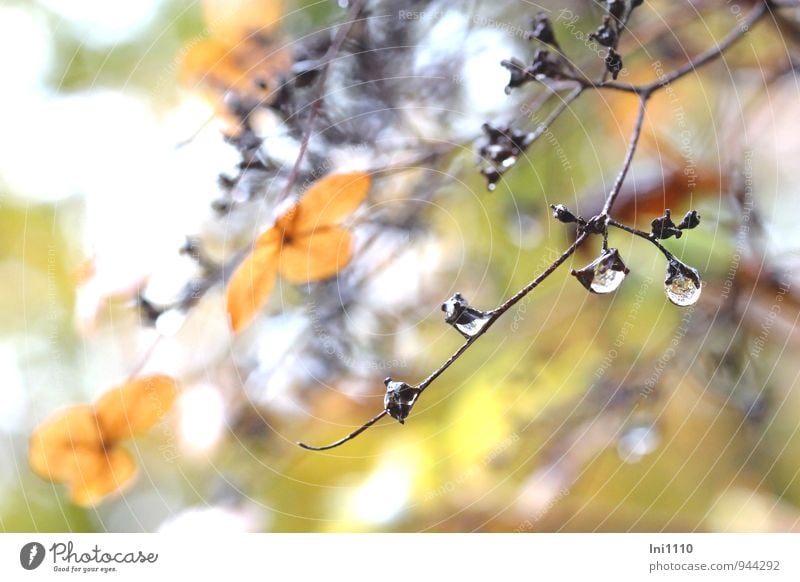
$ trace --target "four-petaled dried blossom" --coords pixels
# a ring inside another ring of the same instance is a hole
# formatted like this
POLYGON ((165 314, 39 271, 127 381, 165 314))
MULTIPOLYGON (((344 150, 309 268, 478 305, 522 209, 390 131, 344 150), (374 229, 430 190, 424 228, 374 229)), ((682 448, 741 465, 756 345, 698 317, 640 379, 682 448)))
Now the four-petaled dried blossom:
POLYGON ((404 382, 395 381, 387 377, 384 381, 387 391, 384 400, 384 407, 388 414, 403 424, 420 394, 420 390, 404 382))
POLYGON ((665 291, 666 295, 671 302, 679 306, 690 306, 697 302, 701 293, 701 282, 699 274, 697 270, 681 262, 673 257, 669 259, 665 282, 665 291))
POLYGON ((608 53, 605 58, 605 62, 606 68, 615 81, 623 67, 623 62, 621 56, 613 48, 609 48, 608 53))
POLYGON ((601 294, 610 293, 616 290, 621 284, 629 270, 622 261, 617 249, 611 248, 605 250, 596 260, 580 270, 572 270, 571 274, 576 277, 583 286, 591 292, 601 294))
POLYGON ((666 209, 664 216, 654 219, 651 223, 651 231, 653 236, 659 239, 667 239, 672 237, 679 238, 683 235, 678 226, 675 225, 671 218, 671 213, 669 209, 666 209))
POLYGON ((154 375, 133 379, 107 392, 92 405, 78 405, 61 410, 36 427, 30 437, 28 459, 33 472, 46 479, 66 484, 73 503, 87 507, 96 505, 104 499, 129 485, 137 474, 137 464, 133 456, 121 443, 151 429, 171 408, 177 396, 178 386, 172 378, 162 375, 154 375))
POLYGON ((553 217, 561 222, 566 224, 579 222, 579 218, 573 213, 563 204, 558 204, 556 205, 552 205, 550 206, 553 211, 553 217))
POLYGON ((491 314, 485 312, 471 307, 465 298, 459 293, 455 293, 453 296, 442 304, 442 310, 445 314, 445 321, 456 328, 463 336, 468 338, 477 335, 481 330, 490 320, 491 314))

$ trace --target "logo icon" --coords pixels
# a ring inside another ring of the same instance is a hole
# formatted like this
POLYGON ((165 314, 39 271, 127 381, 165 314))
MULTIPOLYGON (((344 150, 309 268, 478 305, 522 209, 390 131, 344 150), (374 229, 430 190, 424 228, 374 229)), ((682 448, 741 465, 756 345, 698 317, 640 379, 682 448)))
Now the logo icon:
POLYGON ((29 542, 23 546, 20 552, 20 562, 23 568, 27 570, 33 570, 40 566, 44 559, 46 552, 44 546, 37 542, 29 542))

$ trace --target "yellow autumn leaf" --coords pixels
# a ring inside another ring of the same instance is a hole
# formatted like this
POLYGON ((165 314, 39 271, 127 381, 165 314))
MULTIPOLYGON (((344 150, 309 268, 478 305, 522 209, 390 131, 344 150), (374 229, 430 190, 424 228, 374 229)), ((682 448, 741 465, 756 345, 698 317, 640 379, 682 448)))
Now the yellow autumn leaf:
POLYGON ((278 270, 289 283, 300 284, 319 281, 336 275, 352 259, 353 245, 353 234, 337 224, 354 212, 367 196, 371 183, 370 176, 362 172, 328 175, 314 183, 299 202, 293 205, 278 217, 274 225, 259 236, 252 250, 232 276, 227 288, 227 308, 233 331, 238 333, 249 325, 266 303, 273 288, 278 270))
POLYGON ((173 379, 164 375, 155 375, 134 379, 104 394, 95 405, 95 412, 105 442, 114 442, 148 430, 170 410, 177 395, 177 385, 173 379))
POLYGON ((244 260, 234 273, 229 283, 227 291, 227 309, 233 331, 238 332, 248 326, 266 303, 274 286, 277 271, 279 255, 279 248, 276 242, 262 247, 257 247, 244 260))
POLYGON ((177 393, 177 386, 174 380, 164 375, 154 375, 132 380, 106 393, 93 406, 81 405, 68 408, 47 419, 32 432, 29 445, 29 463, 33 471, 43 478, 66 484, 71 498, 77 504, 87 506, 94 505, 110 494, 118 491, 135 477, 136 465, 130 454, 118 445, 119 441, 149 428, 171 408, 177 393))
POLYGON ((324 177, 312 184, 298 204, 296 216, 292 226, 294 234, 313 231, 321 227, 336 224, 354 212, 365 200, 371 184, 371 177, 362 171, 343 174, 333 174, 324 177))
POLYGON ((201 0, 202 12, 206 26, 212 37, 219 38, 229 43, 234 44, 243 38, 252 34, 265 34, 272 30, 279 23, 284 11, 283 1, 279 0, 201 0))
POLYGON ((101 433, 92 406, 82 405, 60 411, 45 421, 36 428, 29 439, 29 463, 33 471, 43 478, 55 481, 67 481, 87 470, 98 450, 102 450, 103 443, 101 433))
POLYGON ((298 236, 293 240, 292 244, 285 245, 280 254, 280 275, 289 282, 295 284, 300 284, 323 280, 336 274, 344 266, 349 263, 352 256, 353 240, 352 234, 347 230, 338 226, 321 228, 310 234, 298 236))
POLYGON ((115 447, 106 452, 102 451, 95 455, 97 466, 94 472, 80 475, 71 481, 69 488, 70 499, 76 504, 86 507, 94 506, 110 494, 118 492, 132 481, 137 472, 136 464, 129 452, 119 447, 115 447))

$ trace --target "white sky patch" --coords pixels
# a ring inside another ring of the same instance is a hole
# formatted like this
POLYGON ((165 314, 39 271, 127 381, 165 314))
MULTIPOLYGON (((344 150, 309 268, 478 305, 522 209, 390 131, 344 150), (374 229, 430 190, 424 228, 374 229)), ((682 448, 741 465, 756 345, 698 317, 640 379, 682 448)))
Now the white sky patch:
POLYGON ((107 0, 39 0, 45 7, 62 19, 64 25, 70 28, 81 41, 94 48, 103 48, 131 41, 141 34, 154 19, 164 3, 164 0, 111 1, 107 0))
POLYGON ((465 100, 469 105, 468 116, 457 119, 460 125, 478 127, 487 117, 507 107, 509 98, 503 91, 508 81, 508 71, 501 66, 500 62, 516 52, 516 45, 509 41, 509 34, 501 29, 482 28, 478 25, 471 26, 466 14, 456 10, 447 10, 425 35, 425 41, 417 52, 414 65, 415 70, 421 73, 437 64, 460 59, 464 61, 459 77, 465 100))
POLYGON ((196 454, 207 453, 217 444, 224 430, 226 421, 225 414, 225 404, 219 391, 209 384, 201 384, 189 389, 182 394, 178 402, 179 416, 179 428, 182 443, 188 451, 196 454))
POLYGON ((4 109, 6 99, 23 96, 30 91, 36 91, 43 88, 46 77, 53 64, 54 50, 44 16, 29 8, 24 9, 12 7, 0 7, 0 68, 4 78, 10 81, 0 97, 4 109))

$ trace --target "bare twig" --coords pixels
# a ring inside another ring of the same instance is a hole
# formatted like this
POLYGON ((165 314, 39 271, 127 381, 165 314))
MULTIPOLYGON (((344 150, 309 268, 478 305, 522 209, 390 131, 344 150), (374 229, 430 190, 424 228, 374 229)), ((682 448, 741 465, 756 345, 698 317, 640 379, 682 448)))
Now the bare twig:
MULTIPOLYGON (((658 247, 668 258, 672 256, 655 238, 644 232, 614 221, 609 215, 612 210, 632 163, 642 131, 648 99, 654 93, 702 66, 715 60, 740 39, 773 7, 779 7, 773 0, 765 0, 756 6, 742 23, 715 47, 706 51, 669 73, 645 85, 635 85, 605 81, 605 75, 597 81, 575 79, 580 85, 560 103, 537 129, 536 137, 544 133, 549 125, 576 99, 587 89, 611 89, 639 95, 639 104, 637 116, 622 166, 605 200, 601 214, 592 220, 603 224, 603 232, 591 232, 581 227, 574 242, 540 274, 506 301, 489 313, 489 319, 474 335, 469 337, 445 362, 414 387, 420 395, 435 380, 464 354, 479 338, 483 336, 502 315, 550 276, 593 234, 607 235, 605 227, 613 226, 647 239, 658 247)), ((312 450, 326 450, 334 448, 356 437, 389 413, 383 410, 354 432, 335 442, 322 447, 315 447, 298 442, 301 447, 312 450)))

